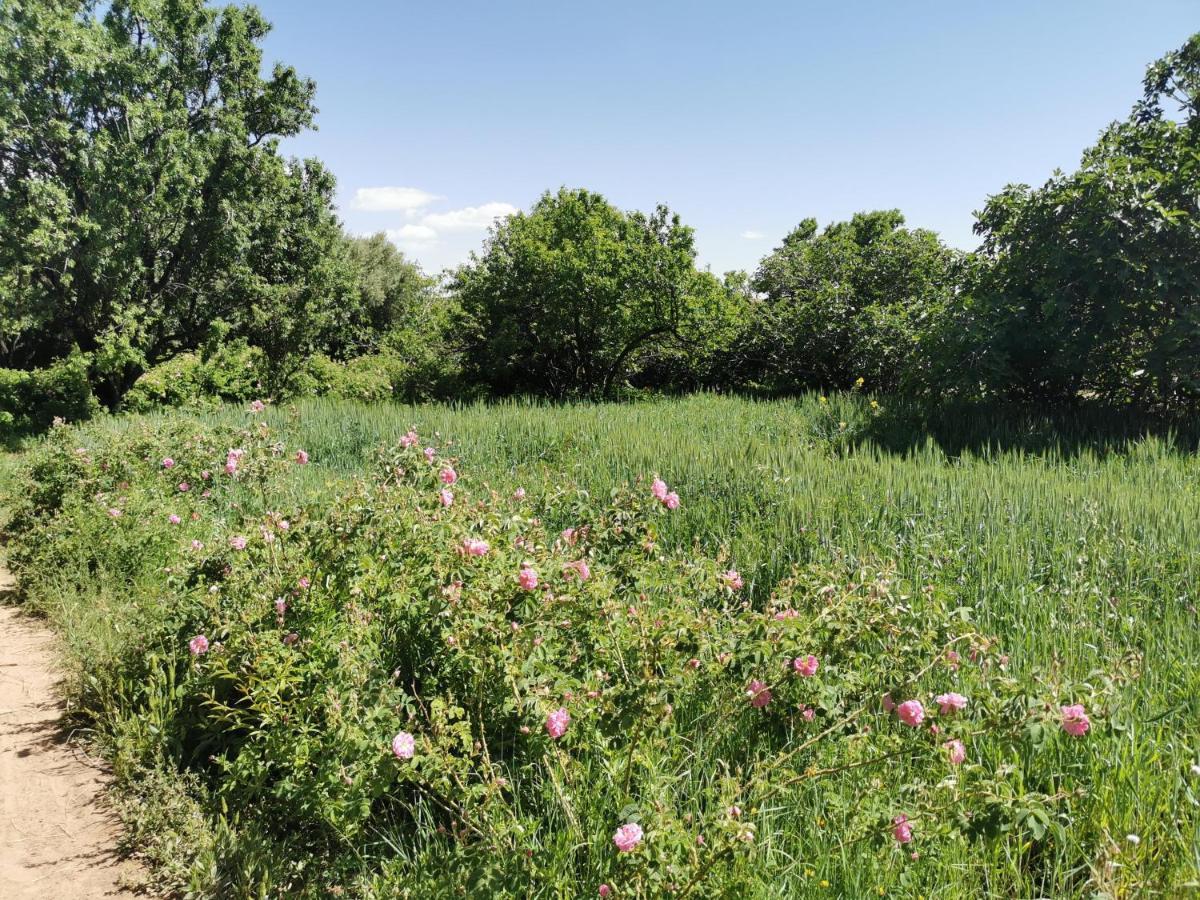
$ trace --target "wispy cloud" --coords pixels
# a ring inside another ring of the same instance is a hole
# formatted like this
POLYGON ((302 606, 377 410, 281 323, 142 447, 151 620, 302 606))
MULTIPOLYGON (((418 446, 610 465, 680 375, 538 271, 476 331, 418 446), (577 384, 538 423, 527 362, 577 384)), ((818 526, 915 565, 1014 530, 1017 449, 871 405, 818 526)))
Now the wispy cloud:
POLYGON ((765 236, 763 233, 755 230, 748 230, 741 232, 740 237, 747 240, 762 240, 765 236))
POLYGON ((488 228, 496 219, 512 215, 518 211, 516 207, 504 202, 490 202, 476 207, 467 207, 442 213, 433 213, 425 215, 421 220, 421 224, 439 231, 480 230, 488 228))
POLYGON ((442 198, 417 188, 393 186, 359 188, 355 192, 353 207, 359 210, 374 212, 391 211, 401 211, 411 214, 426 207, 431 203, 442 198))
POLYGON ((438 235, 436 230, 425 225, 417 224, 406 224, 399 228, 393 229, 387 229, 386 234, 388 238, 394 242, 407 242, 420 243, 433 241, 437 239, 438 235))

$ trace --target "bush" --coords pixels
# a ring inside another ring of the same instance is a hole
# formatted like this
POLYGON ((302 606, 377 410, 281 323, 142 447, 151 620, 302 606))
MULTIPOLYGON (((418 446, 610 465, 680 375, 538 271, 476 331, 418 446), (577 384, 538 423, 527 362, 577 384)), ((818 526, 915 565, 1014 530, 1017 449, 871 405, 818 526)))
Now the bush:
POLYGON ((0 440, 46 429, 57 418, 74 421, 86 420, 99 411, 99 404, 91 390, 88 374, 89 358, 77 350, 65 358, 45 368, 32 370, 0 369, 0 440))
POLYGON ((1034 847, 1064 844, 1078 785, 1069 773, 1089 741, 1063 733, 1059 705, 1106 706, 1113 678, 1078 684, 1008 672, 1001 650, 941 586, 904 584, 883 561, 799 567, 760 604, 750 603, 732 560, 660 547, 659 531, 678 501, 658 479, 599 498, 561 486, 536 499, 478 483, 450 456, 412 435, 379 456, 378 474, 351 487, 327 508, 296 505, 307 457, 260 425, 212 434, 179 421, 78 445, 76 432, 60 428, 33 457, 15 524, 14 565, 41 604, 70 593, 114 596, 121 625, 106 641, 88 631, 75 691, 108 742, 120 772, 183 771, 221 838, 204 846, 237 845, 245 866, 206 884, 205 892, 318 894, 330 888, 389 897, 404 889, 514 896, 550 893, 568 882, 587 895, 608 883, 623 896, 755 894, 767 890, 778 863, 814 839, 786 810, 817 810, 857 860, 834 888, 853 894, 876 880, 914 891, 936 885, 936 870, 904 867, 911 838, 931 858, 992 844, 1034 847), (576 524, 556 535, 542 523, 564 519, 576 524))

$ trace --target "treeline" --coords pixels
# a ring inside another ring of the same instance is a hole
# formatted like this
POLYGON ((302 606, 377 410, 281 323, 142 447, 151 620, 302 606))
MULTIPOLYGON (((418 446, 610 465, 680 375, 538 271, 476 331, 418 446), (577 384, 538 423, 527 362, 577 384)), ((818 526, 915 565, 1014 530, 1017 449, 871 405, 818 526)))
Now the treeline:
POLYGON ((749 275, 698 270, 692 230, 663 205, 649 213, 620 211, 594 192, 562 189, 498 224, 471 261, 437 281, 423 274, 384 239, 345 236, 333 208, 334 180, 318 161, 285 159, 277 142, 313 124, 315 84, 280 64, 264 79, 260 43, 270 27, 253 7, 211 7, 203 0, 92 3, 81 0, 29 0, 0 6, 0 418, 11 431, 43 427, 54 416, 81 418, 98 409, 318 393, 410 399, 525 394, 566 398, 705 388, 778 394, 855 385, 922 398, 1069 404, 1090 400, 1167 412, 1195 409, 1200 394, 1200 34, 1149 67, 1140 99, 1127 117, 1106 128, 1073 174, 1055 173, 1042 187, 1008 186, 977 213, 978 251, 962 254, 889 209, 821 227, 806 218, 749 275))

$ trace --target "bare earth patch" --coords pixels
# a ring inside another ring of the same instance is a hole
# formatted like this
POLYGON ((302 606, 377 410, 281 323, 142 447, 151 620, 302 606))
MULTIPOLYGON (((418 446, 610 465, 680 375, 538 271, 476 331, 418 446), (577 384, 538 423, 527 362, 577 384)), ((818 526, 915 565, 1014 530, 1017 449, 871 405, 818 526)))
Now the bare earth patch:
MULTIPOLYGON (((119 823, 100 798, 107 776, 68 742, 61 729, 63 706, 56 690, 52 634, 10 606, 0 606, 0 893, 5 900, 134 897, 124 886, 139 882, 136 866, 118 857, 119 823)), ((11 575, 0 569, 0 592, 12 589, 11 575)))

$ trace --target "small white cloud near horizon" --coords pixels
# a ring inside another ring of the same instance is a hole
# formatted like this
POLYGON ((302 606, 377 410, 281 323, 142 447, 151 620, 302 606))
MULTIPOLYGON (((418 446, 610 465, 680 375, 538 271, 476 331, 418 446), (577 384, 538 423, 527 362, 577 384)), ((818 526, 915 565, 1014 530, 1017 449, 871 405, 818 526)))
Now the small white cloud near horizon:
POLYGON ((746 230, 741 233, 740 237, 747 240, 760 240, 766 236, 763 233, 755 230, 746 230))
POLYGON ((442 213, 429 213, 420 220, 422 225, 441 231, 478 230, 486 229, 497 219, 509 216, 517 212, 517 207, 504 202, 489 202, 477 207, 467 207, 442 213))
POLYGON ((399 228, 387 229, 385 233, 388 239, 395 243, 407 242, 422 243, 435 241, 438 236, 434 229, 420 224, 406 224, 399 228))
POLYGON ((426 207, 431 203, 443 198, 417 188, 392 186, 357 188, 352 205, 354 209, 371 212, 389 212, 402 211, 410 215, 426 207))

